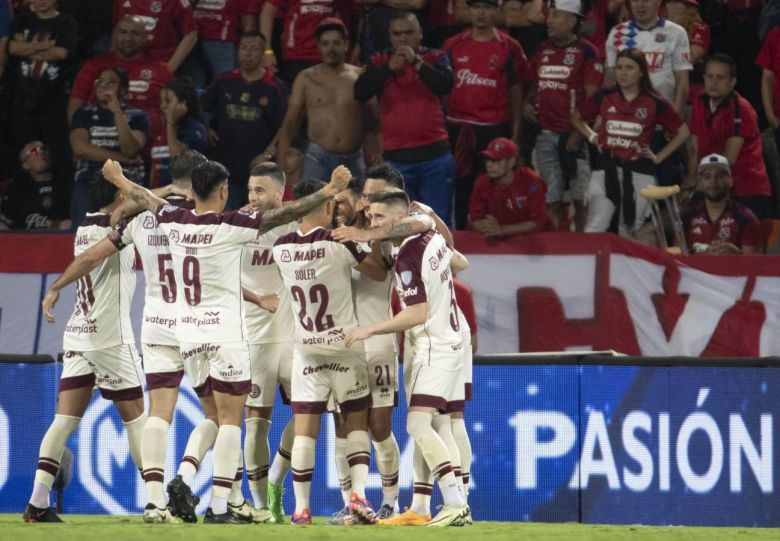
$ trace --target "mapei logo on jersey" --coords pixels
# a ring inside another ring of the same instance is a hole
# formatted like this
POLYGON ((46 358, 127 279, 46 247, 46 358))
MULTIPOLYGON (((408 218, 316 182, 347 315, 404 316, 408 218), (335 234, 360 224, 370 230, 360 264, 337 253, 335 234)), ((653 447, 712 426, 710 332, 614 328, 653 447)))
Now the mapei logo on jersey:
POLYGON ((155 219, 152 215, 147 215, 144 220, 143 224, 143 228, 146 229, 155 229, 157 225, 157 223, 155 219))
POLYGON ((567 66, 548 66, 540 66, 538 73, 540 79, 567 79, 571 74, 571 68, 567 66))
POLYGON ((169 233, 169 237, 170 241, 174 243, 178 243, 180 239, 180 235, 178 230, 174 229, 169 233))
POLYGON ((286 263, 292 261, 292 257, 289 251, 285 249, 281 251, 281 261, 286 263))
POLYGON ((608 120, 606 124, 606 132, 611 135, 632 137, 635 138, 639 137, 643 131, 643 127, 640 123, 614 120, 608 120))
POLYGON ((429 265, 430 263, 431 270, 437 270, 439 266, 439 260, 435 257, 431 257, 429 260, 429 265))

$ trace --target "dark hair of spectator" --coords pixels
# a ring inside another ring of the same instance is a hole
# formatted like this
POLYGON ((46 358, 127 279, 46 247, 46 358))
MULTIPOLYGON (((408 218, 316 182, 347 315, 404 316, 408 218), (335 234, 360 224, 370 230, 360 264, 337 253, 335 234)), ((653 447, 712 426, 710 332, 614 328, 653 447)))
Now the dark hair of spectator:
POLYGON ((190 118, 202 122, 203 116, 201 107, 196 88, 189 77, 184 76, 165 84, 165 88, 173 92, 180 101, 184 102, 187 108, 187 112, 184 118, 190 118))
POLYGON ((247 30, 249 31, 242 32, 240 36, 239 41, 244 38, 254 37, 258 37, 261 38, 264 44, 268 42, 264 34, 257 30, 247 30))
POLYGON ((730 75, 732 79, 737 77, 737 65, 734 59, 730 56, 726 54, 722 53, 718 53, 713 55, 706 59, 706 64, 713 63, 717 63, 722 64, 728 66, 730 75))
POLYGON ((274 162, 263 162, 253 167, 250 172, 250 177, 269 177, 278 184, 282 186, 285 184, 285 175, 282 167, 278 164, 274 162))
POLYGON ((387 163, 383 163, 367 169, 365 177, 367 179, 378 179, 383 180, 390 186, 403 190, 406 188, 402 174, 396 169, 387 163))
POLYGON ((122 94, 126 96, 129 91, 129 79, 128 75, 125 70, 115 67, 106 67, 100 71, 98 77, 105 72, 113 72, 117 77, 119 81, 119 87, 122 94))
POLYGON ((91 206, 90 211, 94 212, 113 203, 117 192, 117 187, 106 180, 103 176, 101 171, 96 171, 93 177, 90 181, 90 200, 91 206))
POLYGON ((396 20, 408 19, 414 22, 419 26, 419 20, 416 15, 412 12, 407 10, 395 10, 391 15, 389 21, 391 23, 396 20))
POLYGON ((368 196, 369 203, 381 203, 393 206, 397 206, 407 208, 410 206, 410 200, 408 195, 404 190, 391 188, 389 189, 374 193, 368 196))
POLYGON ((326 186, 326 183, 320 180, 314 179, 305 179, 298 182, 293 189, 293 195, 296 200, 312 194, 318 191, 326 186))
POLYGON ((187 149, 175 156, 171 159, 170 170, 173 181, 185 181, 190 182, 192 177, 192 173, 194 169, 208 161, 204 155, 196 150, 191 149, 187 149))
POLYGON ((655 93, 655 89, 651 81, 647 62, 644 54, 639 48, 627 48, 618 53, 617 58, 627 58, 637 63, 641 72, 639 83, 640 92, 650 94, 655 93))
POLYGON ((224 183, 226 183, 229 176, 228 170, 221 164, 215 161, 208 160, 195 168, 192 172, 192 189, 196 196, 201 200, 205 200, 209 198, 215 190, 219 188, 224 183))

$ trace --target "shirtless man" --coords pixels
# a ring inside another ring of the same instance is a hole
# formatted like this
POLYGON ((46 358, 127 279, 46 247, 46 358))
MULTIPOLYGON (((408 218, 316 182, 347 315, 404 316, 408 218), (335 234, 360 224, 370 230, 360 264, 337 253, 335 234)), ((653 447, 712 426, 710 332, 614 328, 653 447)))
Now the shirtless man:
POLYGON ((357 177, 363 177, 365 170, 363 150, 364 141, 366 146, 366 160, 370 166, 380 161, 378 114, 375 100, 363 104, 353 98, 353 86, 360 73, 360 68, 345 63, 348 46, 346 27, 340 19, 331 17, 323 20, 315 31, 322 62, 301 72, 294 83, 286 117, 280 132, 277 161, 283 165, 292 141, 298 133, 304 120, 307 119, 307 136, 309 143, 302 165, 301 178, 325 179, 336 166, 345 165, 357 177))

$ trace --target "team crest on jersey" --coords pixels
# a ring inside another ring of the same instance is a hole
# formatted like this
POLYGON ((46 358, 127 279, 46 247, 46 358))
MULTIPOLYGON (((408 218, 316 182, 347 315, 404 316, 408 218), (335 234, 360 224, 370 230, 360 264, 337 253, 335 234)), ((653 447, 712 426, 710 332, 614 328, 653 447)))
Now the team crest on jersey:
POLYGON ((719 238, 725 240, 730 238, 731 236, 731 228, 729 227, 721 227, 719 231, 719 238))
POLYGON ((572 54, 566 54, 563 59, 563 63, 568 66, 571 66, 575 64, 575 56, 572 54))
POLYGON ((149 69, 142 69, 140 73, 141 78, 147 80, 151 80, 153 75, 151 70, 149 69))
POLYGON ((292 259, 291 255, 289 251, 285 249, 286 250, 282 250, 281 257, 281 261, 287 263, 285 262, 290 262, 292 259))
POLYGON ((495 71, 499 69, 499 58, 497 54, 493 54, 489 59, 488 64, 490 70, 495 71))
POLYGON ((153 13, 160 13, 162 10, 162 6, 161 2, 157 1, 151 3, 150 7, 150 11, 153 13))
POLYGON ((635 116, 640 119, 646 119, 648 114, 647 109, 645 108, 638 108, 635 112, 635 116))
POLYGON ((246 103, 250 100, 250 96, 248 92, 242 92, 240 96, 240 100, 242 103, 246 103))
POLYGON ((412 278, 412 272, 410 271, 402 271, 400 274, 401 279, 403 284, 408 286, 411 282, 412 278))
POLYGON ((172 230, 169 235, 170 241, 174 243, 178 243, 180 239, 179 233, 178 230, 172 230))
POLYGON ((147 215, 144 220, 143 227, 146 229, 154 229, 156 226, 155 220, 153 216, 149 215, 147 215))
POLYGON ((269 104, 269 100, 268 99, 265 95, 258 100, 258 103, 262 106, 266 106, 269 104))
POLYGON ((252 384, 251 387, 250 391, 249 396, 254 399, 258 398, 261 394, 261 390, 259 386, 256 384, 252 384))
POLYGON ((655 41, 658 43, 662 43, 666 41, 666 35, 664 34, 660 34, 660 33, 655 35, 655 41))
POLYGON ((432 270, 437 270, 439 263, 438 259, 436 257, 432 257, 429 259, 429 263, 432 270))

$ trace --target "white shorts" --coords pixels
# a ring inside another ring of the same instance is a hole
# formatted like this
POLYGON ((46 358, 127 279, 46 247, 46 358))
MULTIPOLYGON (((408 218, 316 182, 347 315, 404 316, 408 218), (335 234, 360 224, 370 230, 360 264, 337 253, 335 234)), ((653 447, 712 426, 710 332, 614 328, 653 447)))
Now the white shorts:
POLYGON ((251 387, 249 353, 249 345, 243 342, 214 344, 206 343, 199 344, 187 343, 180 344, 180 352, 185 366, 191 366, 193 371, 201 375, 197 384, 193 381, 193 388, 199 396, 203 396, 212 391, 238 396, 248 394, 251 387))
POLYGON ((295 346, 293 352, 292 375, 292 409, 295 414, 320 414, 328 411, 328 400, 332 394, 335 404, 342 413, 347 413, 367 409, 373 406, 369 386, 365 360, 361 354, 351 350, 345 350, 337 355, 326 355, 295 346))
POLYGON ((291 381, 293 346, 291 342, 249 344, 250 359, 251 389, 247 398, 246 406, 253 407, 273 407, 275 400, 275 390, 278 385, 281 395, 284 404, 290 404, 291 390, 291 381))
POLYGON ((199 396, 207 396, 212 394, 210 387, 204 385, 209 375, 208 365, 204 363, 199 363, 193 359, 183 360, 178 346, 151 344, 142 343, 144 371, 148 390, 179 387, 184 373, 186 372, 193 388, 199 396))
POLYGON ((135 400, 143 397, 143 378, 140 358, 134 345, 119 345, 98 350, 82 352, 66 351, 63 357, 63 367, 59 387, 60 392, 70 390, 97 386, 104 398, 115 401, 135 400))
POLYGON ((466 337, 465 332, 462 336, 463 340, 462 358, 464 378, 464 388, 465 400, 469 401, 472 400, 473 394, 472 388, 473 376, 473 356, 471 336, 466 337))
POLYGON ((464 412, 465 402, 465 378, 462 357, 458 351, 452 354, 433 357, 429 363, 427 352, 425 362, 420 362, 413 358, 404 373, 405 389, 408 406, 431 407, 442 413, 464 412))

